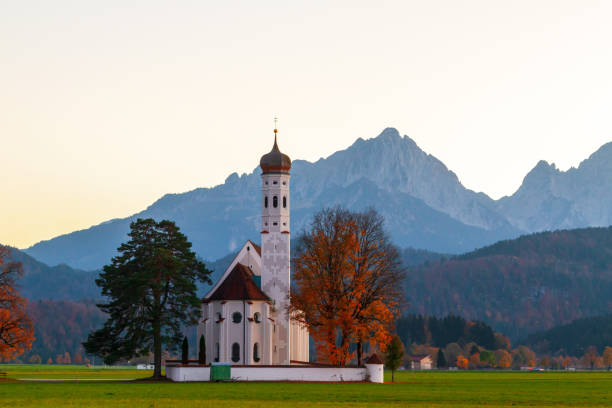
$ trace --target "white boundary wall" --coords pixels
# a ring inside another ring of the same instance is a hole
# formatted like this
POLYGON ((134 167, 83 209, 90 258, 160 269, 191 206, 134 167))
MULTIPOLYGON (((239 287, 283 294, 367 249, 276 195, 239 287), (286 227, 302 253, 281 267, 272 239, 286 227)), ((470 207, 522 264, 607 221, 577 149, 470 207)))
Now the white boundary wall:
MULTIPOLYGON (((297 366, 285 367, 258 367, 254 366, 248 367, 241 366, 231 368, 231 379, 237 381, 298 381, 347 382, 363 381, 382 382, 382 377, 383 365, 369 365, 365 368, 318 367, 301 367, 297 366)), ((177 366, 166 366, 166 377, 177 382, 202 381, 210 381, 210 367, 194 366, 177 366)))

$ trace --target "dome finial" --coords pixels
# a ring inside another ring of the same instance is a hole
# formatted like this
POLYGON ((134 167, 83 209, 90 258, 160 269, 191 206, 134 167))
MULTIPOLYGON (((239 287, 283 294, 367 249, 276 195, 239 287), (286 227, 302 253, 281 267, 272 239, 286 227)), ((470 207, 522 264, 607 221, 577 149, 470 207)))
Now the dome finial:
POLYGON ((274 131, 275 137, 278 132, 277 126, 278 120, 278 119, 275 115, 274 120, 274 131))

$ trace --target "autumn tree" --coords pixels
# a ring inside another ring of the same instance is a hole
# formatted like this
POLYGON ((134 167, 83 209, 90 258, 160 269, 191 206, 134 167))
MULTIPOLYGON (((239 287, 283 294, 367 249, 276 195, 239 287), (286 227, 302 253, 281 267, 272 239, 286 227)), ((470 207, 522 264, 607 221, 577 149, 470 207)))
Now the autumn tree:
POLYGON ((23 273, 21 264, 13 262, 8 262, 9 249, 5 247, 0 247, 0 361, 9 361, 31 348, 34 337, 34 331, 32 322, 26 311, 27 301, 21 297, 16 286, 16 281, 23 273))
POLYGON ((29 362, 32 364, 40 364, 42 363, 42 359, 41 359, 40 355, 36 354, 34 354, 29 358, 29 362))
POLYGON ((383 227, 383 218, 373 210, 357 213, 337 207, 332 209, 324 209, 315 215, 309 230, 302 233, 298 239, 297 254, 293 262, 293 271, 290 310, 294 318, 308 328, 315 341, 319 357, 339 366, 344 365, 354 356, 349 350, 352 343, 356 345, 357 363, 361 364, 363 345, 368 344, 384 351, 392 336, 393 322, 399 314, 402 297, 402 281, 404 274, 398 251, 391 243, 383 227))
POLYGON ((603 359, 603 363, 606 368, 610 369, 612 366, 612 347, 608 346, 606 346, 604 350, 602 355, 603 359))
POLYGON ((405 353, 403 344, 399 336, 395 335, 392 338, 387 347, 385 355, 385 366, 391 370, 392 376, 392 382, 394 382, 394 372, 400 367, 405 353))
POLYGON ((90 334, 87 341, 83 344, 87 353, 102 356, 107 364, 111 364, 123 358, 146 355, 152 350, 154 357, 154 378, 161 379, 162 345, 174 351, 182 339, 182 327, 196 324, 201 316, 200 308, 201 304, 196 292, 198 281, 210 283, 210 272, 191 250, 191 244, 174 223, 166 220, 158 222, 152 219, 139 219, 130 225, 129 241, 118 248, 119 255, 113 258, 111 264, 106 266, 96 282, 102 289, 102 295, 108 299, 108 303, 98 305, 109 317, 103 328, 90 334))
POLYGON ((71 364, 71 357, 69 352, 67 350, 64 354, 63 360, 64 364, 71 364))
POLYGON ((500 368, 510 368, 512 364, 512 357, 509 352, 503 349, 500 349, 495 352, 496 366, 500 368))
POLYGON ((596 366, 597 360, 599 356, 597 350, 595 346, 589 346, 586 350, 582 358, 582 361, 584 365, 588 368, 592 369, 596 366))
POLYGON ((467 358, 462 355, 458 355, 460 356, 457 356, 457 362, 456 360, 457 367, 463 369, 467 369, 468 367, 469 362, 467 358))

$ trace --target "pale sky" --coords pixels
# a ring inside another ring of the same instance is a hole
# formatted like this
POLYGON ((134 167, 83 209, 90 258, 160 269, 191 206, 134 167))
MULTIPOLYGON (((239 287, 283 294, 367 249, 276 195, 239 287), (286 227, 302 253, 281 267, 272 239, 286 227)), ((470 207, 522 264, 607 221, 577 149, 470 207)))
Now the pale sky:
POLYGON ((384 127, 393 126, 453 169, 465 186, 496 198, 513 193, 529 170, 542 158, 564 169, 574 166, 612 138, 612 1, 317 1, 52 1, 0 1, 0 139, 1 159, 0 243, 23 247, 113 218, 125 217, 145 208, 164 194, 221 184, 231 172, 251 172, 272 145, 273 116, 279 116, 280 148, 294 159, 314 160, 350 146, 355 139, 375 137, 384 127))

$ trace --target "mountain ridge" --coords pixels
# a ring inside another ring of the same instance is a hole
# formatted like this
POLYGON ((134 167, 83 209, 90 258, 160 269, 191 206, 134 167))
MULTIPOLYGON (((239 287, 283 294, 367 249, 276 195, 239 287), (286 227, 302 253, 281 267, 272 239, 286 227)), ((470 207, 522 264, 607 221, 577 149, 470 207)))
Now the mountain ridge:
MULTIPOLYGON (((590 205, 602 214, 603 206, 592 205, 601 197, 612 209, 612 196, 599 186, 589 200, 571 196, 572 186, 564 187, 557 184, 577 183, 586 189, 589 184, 581 180, 575 181, 572 171, 562 172, 542 160, 526 175, 522 185, 513 195, 496 201, 481 192, 475 192, 463 186, 455 173, 436 157, 423 151, 409 136, 401 136, 396 129, 386 128, 375 138, 365 139, 359 138, 347 148, 313 162, 297 159, 293 161, 291 190, 292 230, 295 234, 306 227, 313 213, 324 206, 341 205, 357 210, 370 206, 376 208, 385 218, 393 240, 398 246, 418 248, 444 253, 462 253, 500 240, 513 238, 522 234, 549 229, 600 226, 609 218, 612 225, 612 210, 597 219, 583 215, 590 205), (361 202, 357 201, 353 193, 359 194, 361 202), (374 200, 366 191, 379 199, 374 200)), ((233 251, 245 240, 256 238, 259 230, 260 184, 258 167, 250 173, 231 173, 223 183, 213 187, 199 188, 183 193, 165 194, 145 209, 128 217, 111 220, 85 229, 40 242, 24 251, 49 265, 65 263, 79 269, 97 269, 108 262, 127 235, 130 221, 148 217, 174 220, 193 243, 195 252, 204 259, 217 259, 233 251)), ((612 163, 612 142, 605 145, 580 164, 581 172, 596 173, 606 166, 608 156, 612 163)), ((612 166, 609 171, 612 185, 612 166)))

